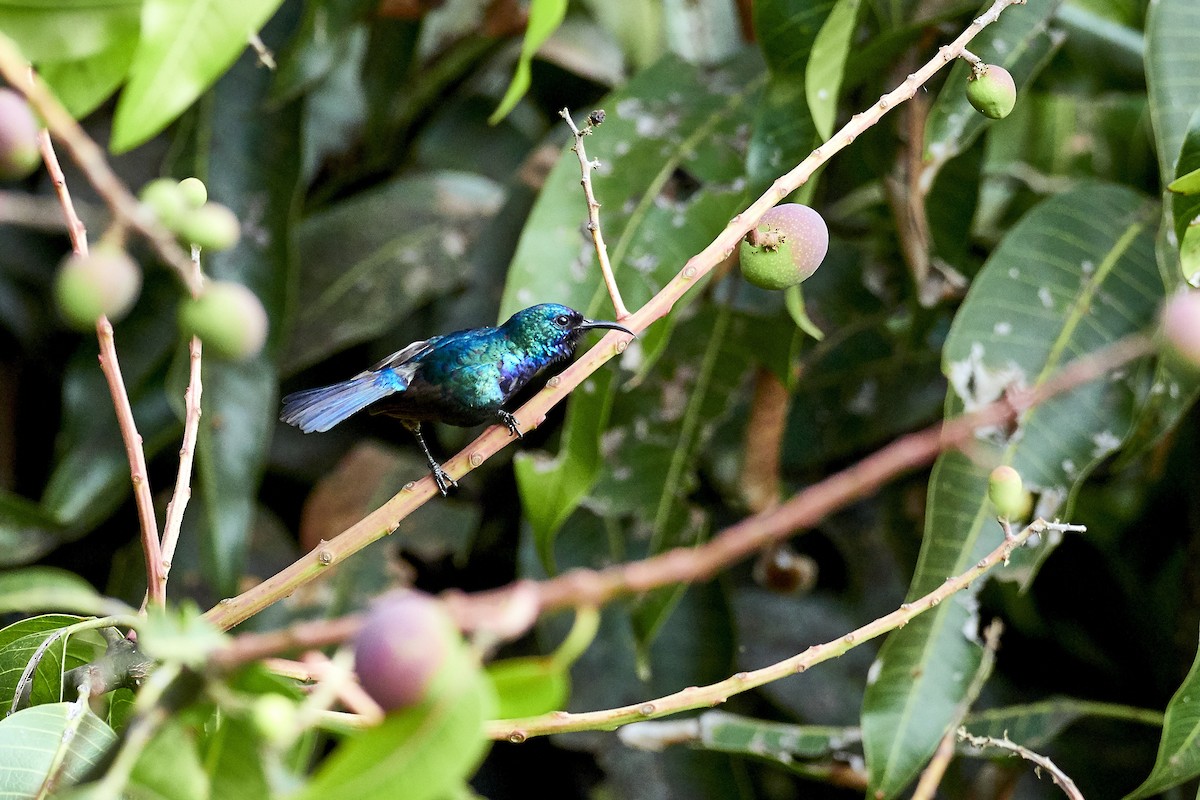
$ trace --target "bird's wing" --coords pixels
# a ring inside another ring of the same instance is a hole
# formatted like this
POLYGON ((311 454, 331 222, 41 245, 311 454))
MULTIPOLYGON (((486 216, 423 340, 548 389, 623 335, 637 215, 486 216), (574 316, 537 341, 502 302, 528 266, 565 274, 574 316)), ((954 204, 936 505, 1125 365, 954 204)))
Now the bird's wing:
POLYGON ((388 356, 355 378, 387 369, 397 369, 410 364, 433 350, 444 337, 440 336, 434 336, 429 339, 417 341, 388 356))

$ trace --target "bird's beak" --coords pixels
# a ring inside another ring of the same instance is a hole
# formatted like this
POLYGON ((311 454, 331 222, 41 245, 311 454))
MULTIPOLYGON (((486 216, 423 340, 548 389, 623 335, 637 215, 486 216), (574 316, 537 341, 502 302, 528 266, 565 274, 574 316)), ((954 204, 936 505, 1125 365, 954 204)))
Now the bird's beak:
POLYGON ((585 319, 577 326, 577 330, 602 329, 607 329, 618 330, 636 338, 636 334, 618 323, 606 321, 597 321, 585 319))

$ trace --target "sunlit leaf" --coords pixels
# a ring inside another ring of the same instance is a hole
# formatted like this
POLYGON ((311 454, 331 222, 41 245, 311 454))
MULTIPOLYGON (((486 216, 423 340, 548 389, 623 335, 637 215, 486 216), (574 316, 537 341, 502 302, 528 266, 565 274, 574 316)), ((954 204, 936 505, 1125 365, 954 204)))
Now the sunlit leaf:
POLYGON ((278 8, 282 0, 197 0, 191 3, 172 0, 144 0, 141 7, 141 37, 129 71, 130 77, 118 103, 113 124, 112 151, 120 153, 139 145, 159 132, 185 110, 226 71, 248 45, 248 40, 278 8))
POLYGON ((840 88, 846 61, 854 35, 861 0, 838 0, 829 14, 813 42, 805 77, 806 85, 806 98, 818 135, 825 140, 832 135, 840 88))
POLYGON ((531 0, 529 5, 528 24, 513 77, 504 96, 488 121, 495 124, 504 118, 516 105, 528 90, 531 80, 531 62, 538 49, 562 23, 567 9, 567 0, 531 0))
POLYGON ((117 736, 111 728, 85 708, 80 710, 72 703, 62 702, 27 708, 0 720, 0 785, 7 796, 15 798, 37 798, 44 781, 49 774, 61 749, 61 762, 57 769, 57 788, 71 787, 103 762, 117 743, 117 736), (64 738, 72 730, 69 740, 64 738))

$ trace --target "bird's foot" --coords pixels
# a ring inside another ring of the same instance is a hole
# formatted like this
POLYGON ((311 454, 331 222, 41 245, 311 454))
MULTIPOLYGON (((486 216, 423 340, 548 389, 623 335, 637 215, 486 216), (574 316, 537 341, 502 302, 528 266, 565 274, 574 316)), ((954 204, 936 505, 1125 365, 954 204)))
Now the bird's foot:
POLYGON ((519 428, 515 416, 507 411, 501 410, 497 412, 499 417, 511 434, 515 436, 519 439, 523 439, 523 434, 519 428))
POLYGON ((440 492, 443 497, 447 496, 449 488, 458 486, 457 481, 450 476, 441 466, 435 462, 430 462, 430 471, 440 492))

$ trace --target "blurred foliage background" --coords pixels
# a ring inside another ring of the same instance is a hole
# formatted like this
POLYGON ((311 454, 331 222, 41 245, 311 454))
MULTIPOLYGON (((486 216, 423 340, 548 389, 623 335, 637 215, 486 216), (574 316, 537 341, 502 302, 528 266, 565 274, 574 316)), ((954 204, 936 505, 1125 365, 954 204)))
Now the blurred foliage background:
MULTIPOLYGON (((193 51, 199 97, 174 97, 187 69, 149 83, 138 63, 113 64, 141 36, 137 3, 106 6, 113 21, 87 53, 8 27, 95 137, 113 146, 115 168, 133 188, 157 176, 197 176, 242 219, 242 244, 204 260, 209 275, 246 282, 266 304, 272 327, 267 350, 247 364, 206 360, 197 481, 170 588, 206 607, 268 576, 347 527, 425 470, 405 430, 385 419, 360 418, 309 437, 275 421, 280 393, 342 379, 428 334, 492 323, 527 305, 551 300, 612 317, 588 239, 577 165, 558 109, 609 114, 588 142, 606 239, 628 305, 643 304, 739 211, 853 113, 865 109, 958 34, 980 10, 975 0, 581 0, 532 6, 548 36, 534 57, 520 55, 531 7, 511 0, 241 3, 278 65, 268 70, 243 40, 180 23, 164 52, 193 51), (528 89, 491 125, 515 71, 526 69, 528 89), (130 69, 120 101, 107 98, 130 69)), ((399 532, 242 626, 263 628, 356 610, 391 585, 474 590, 583 565, 600 566, 696 542, 916 428, 992 399, 1015 377, 1033 385, 1067 361, 1151 324, 1162 299, 1183 283, 1188 212, 1162 186, 1200 164, 1200 88, 1194 83, 1200 9, 1185 1, 1094 0, 1035 0, 1008 10, 970 49, 1014 74, 1020 97, 1010 118, 988 121, 966 105, 966 64, 955 64, 843 152, 797 193, 829 222, 830 256, 804 288, 803 308, 825 338, 800 332, 801 298, 757 290, 723 268, 584 386, 542 426, 401 524, 399 532)), ((750 728, 725 727, 698 745, 646 753, 602 732, 496 746, 472 784, 485 797, 733 798, 843 797, 871 788, 898 795, 927 759, 979 663, 979 621, 1006 621, 995 672, 975 707, 1053 757, 1089 797, 1117 797, 1138 787, 1155 762, 1159 717, 1196 656, 1200 601, 1196 384, 1149 360, 1037 410, 1018 441, 991 443, 900 479, 775 551, 703 585, 662 590, 605 608, 598 639, 571 671, 570 710, 632 703, 774 662, 862 625, 968 567, 1000 541, 986 507, 986 472, 1001 460, 1020 468, 1045 512, 1088 525, 1088 532, 1018 558, 1001 576, 883 641, 728 703, 750 728), (773 758, 759 720, 832 727, 812 752, 773 758)), ((65 567, 117 598, 139 602, 145 583, 124 451, 90 337, 67 332, 48 298, 55 267, 69 249, 49 181, 42 172, 0 195, 0 564, 65 567)), ((188 357, 174 317, 181 288, 141 250, 145 292, 115 336, 160 503, 173 481, 188 357)), ((1058 790, 1013 759, 954 762, 943 791, 953 797, 1055 797, 1058 790)), ((63 164, 82 217, 96 235, 108 213, 72 164, 63 164)), ((553 617, 506 654, 541 652, 561 639, 569 619, 553 617)), ((435 452, 455 453, 475 432, 435 427, 435 452)))

